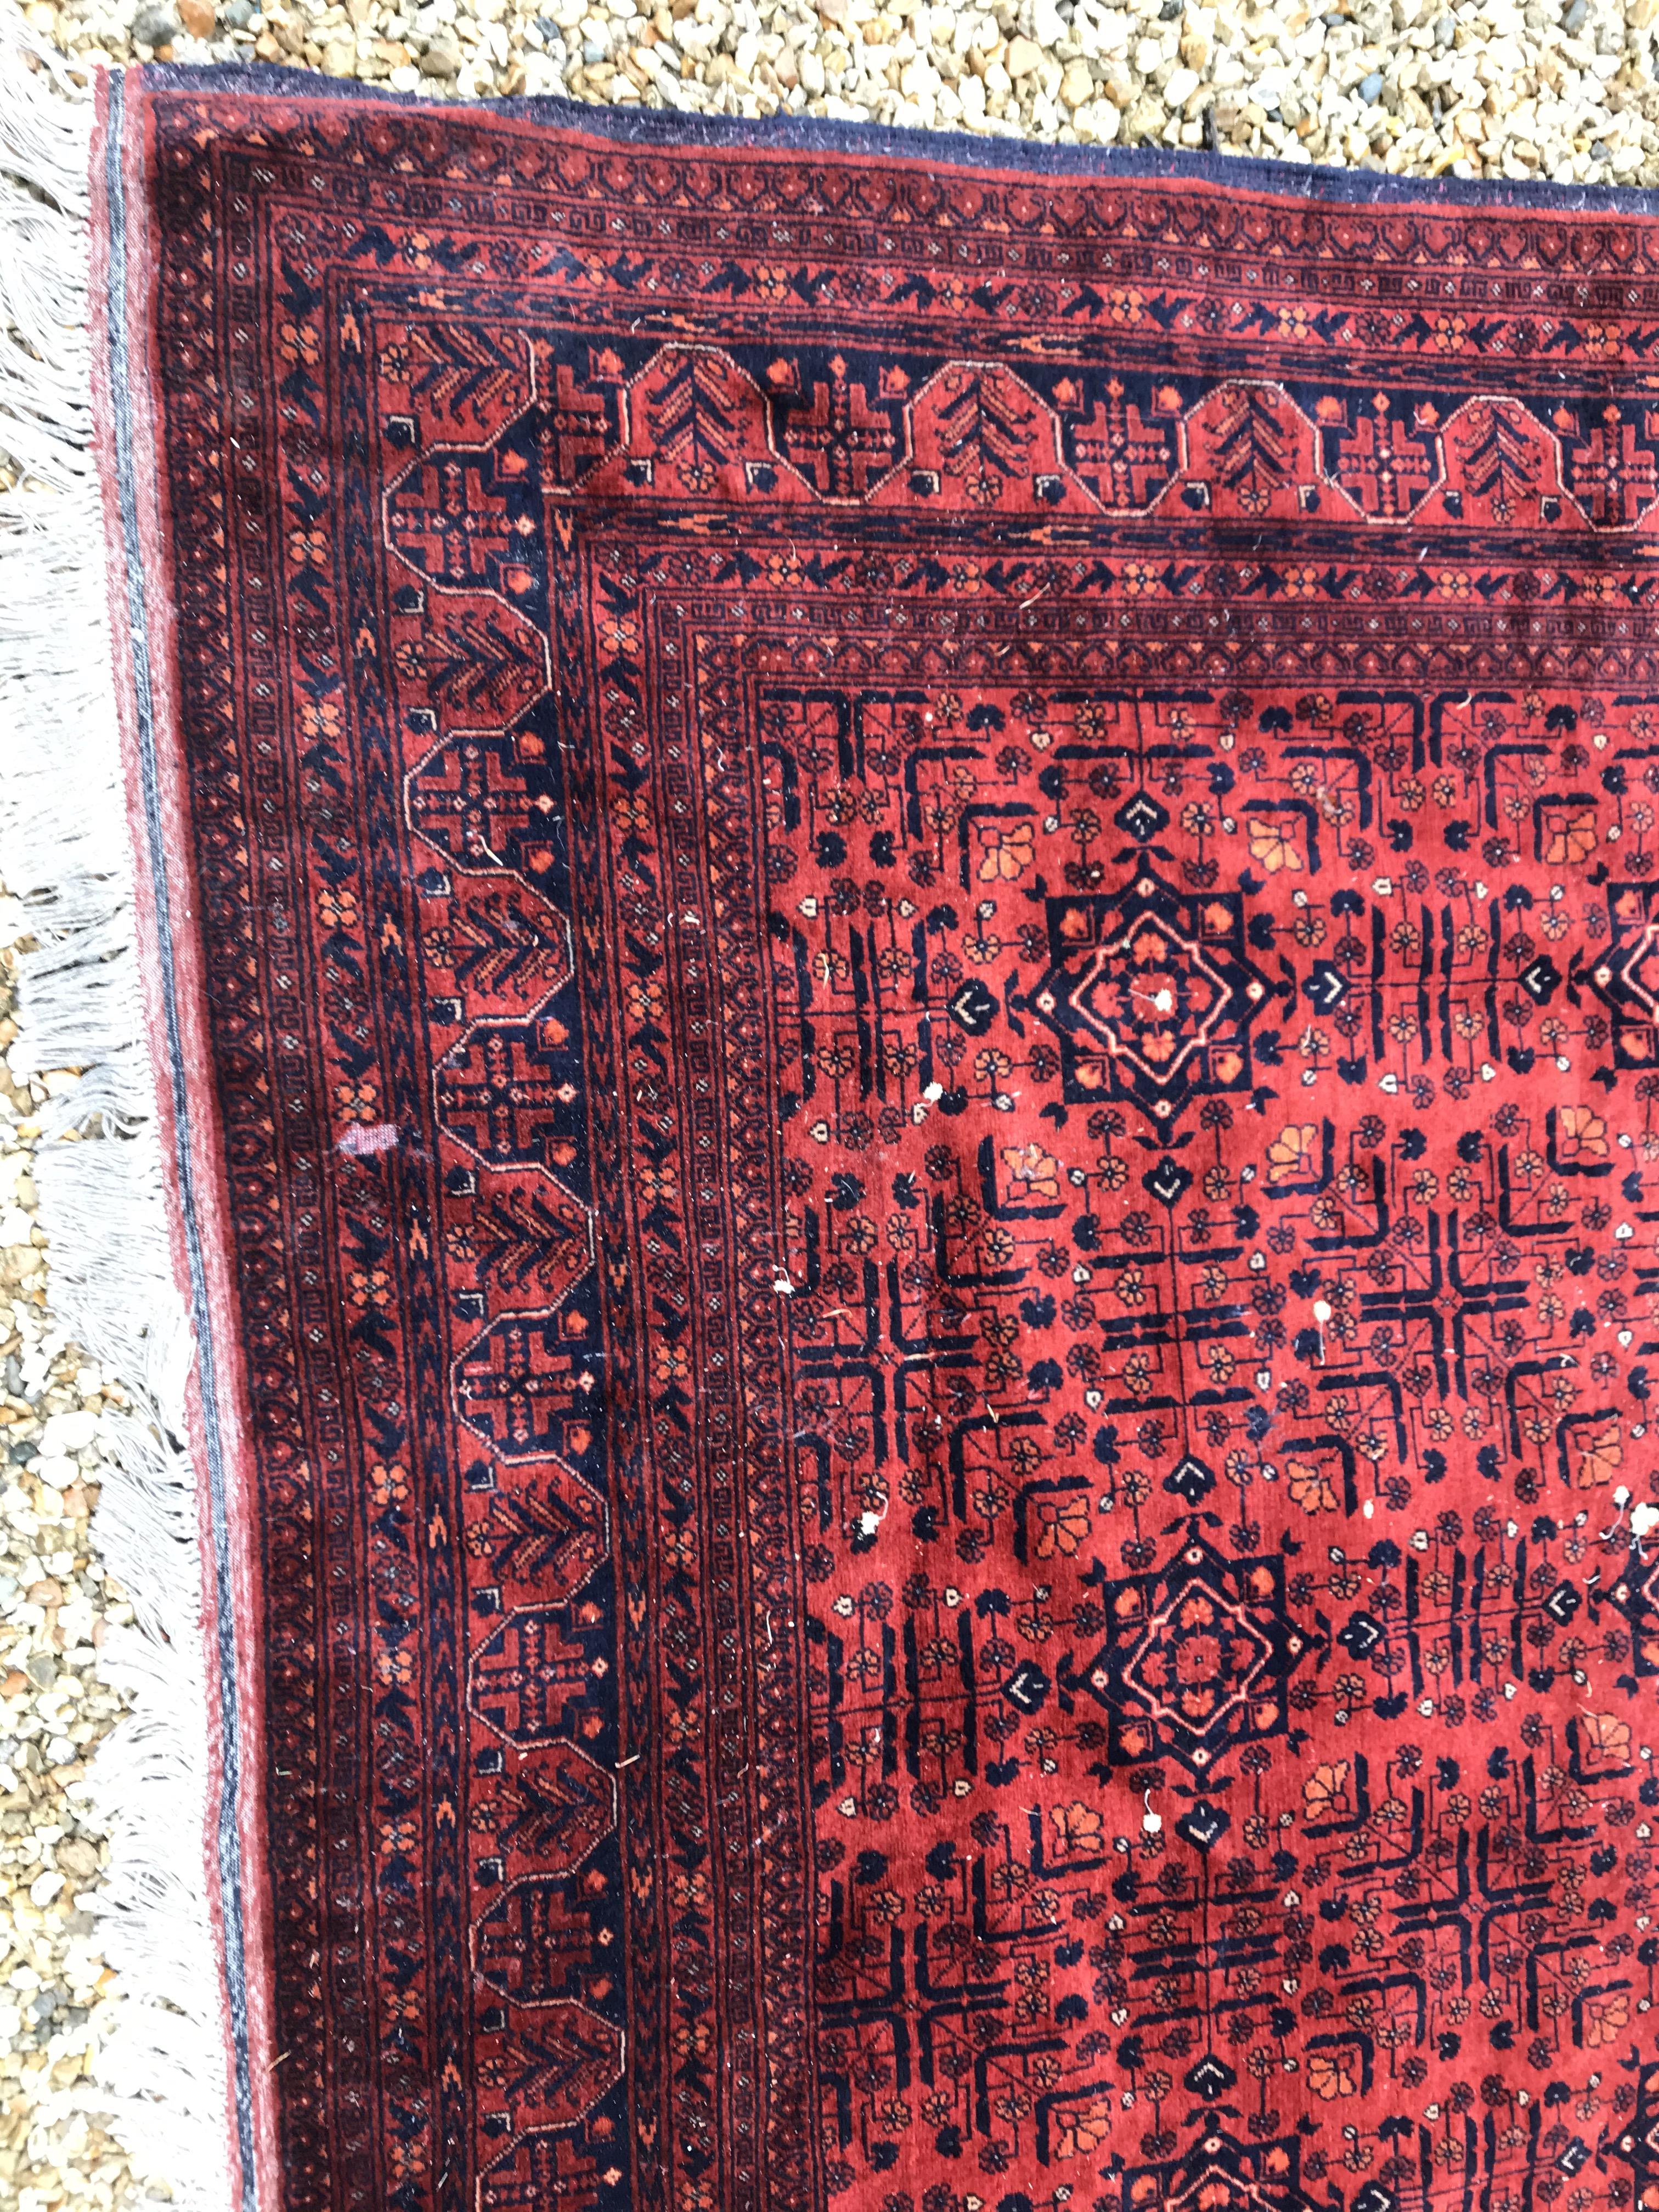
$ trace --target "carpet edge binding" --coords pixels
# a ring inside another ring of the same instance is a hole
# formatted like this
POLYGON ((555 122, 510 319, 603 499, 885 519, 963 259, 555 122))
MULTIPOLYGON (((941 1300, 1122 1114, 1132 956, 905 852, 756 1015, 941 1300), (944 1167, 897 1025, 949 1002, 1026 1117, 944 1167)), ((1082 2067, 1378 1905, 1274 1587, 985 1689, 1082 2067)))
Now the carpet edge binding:
POLYGON ((131 1710, 97 1749, 85 1790, 110 1827, 104 1884, 85 1897, 120 1985, 117 2026, 94 2059, 94 2088, 52 2093, 42 2115, 78 2101, 103 2116, 149 2180, 168 2185, 179 2212, 223 2212, 232 2203, 224 1985, 214 1923, 206 1841, 213 1763, 198 1493, 186 1440, 192 1333, 173 1269, 155 1079, 146 1033, 128 810, 112 665, 101 501, 94 446, 88 317, 91 231, 87 171, 94 103, 8 0, 0 0, 0 447, 21 468, 18 487, 0 495, 0 878, 23 903, 35 947, 21 963, 21 1035, 10 1050, 15 1072, 84 1071, 73 1090, 47 1100, 35 1168, 56 1320, 122 1386, 131 1410, 117 1422, 94 1521, 95 1541, 137 1616, 102 1646, 100 1673, 131 1700, 131 1710), (196 1857, 179 1845, 192 1832, 204 1840, 196 1857))

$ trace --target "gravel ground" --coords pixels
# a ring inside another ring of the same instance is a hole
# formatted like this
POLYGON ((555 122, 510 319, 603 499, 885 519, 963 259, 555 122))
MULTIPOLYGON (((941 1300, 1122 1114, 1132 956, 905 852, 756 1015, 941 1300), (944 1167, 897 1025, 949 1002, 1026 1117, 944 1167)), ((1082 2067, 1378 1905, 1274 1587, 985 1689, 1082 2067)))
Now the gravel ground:
POLYGON ((631 102, 758 117, 789 112, 1081 143, 1163 143, 1418 173, 1625 182, 1659 182, 1659 0, 1346 0, 1322 9, 1297 0, 1006 0, 957 6, 946 0, 31 0, 29 20, 91 63, 160 55, 182 61, 258 57, 435 96, 557 92, 590 102, 631 102))
MULTIPOLYGON (((439 98, 541 93, 754 117, 790 112, 1064 142, 1182 146, 1426 175, 1659 184, 1659 0, 1348 0, 1321 10, 1299 0, 998 0, 989 5, 901 0, 31 0, 27 20, 90 67, 134 59, 264 59, 439 98)), ((0 895, 0 2206, 23 2212, 131 2203, 141 2191, 124 2153, 97 2124, 85 2069, 119 1998, 98 1952, 93 1899, 106 1846, 85 1796, 86 1754, 121 1708, 95 1665, 106 1624, 131 1618, 118 1586, 100 1568, 88 1519, 96 1500, 99 1415, 119 1396, 52 1326, 46 1240, 34 1222, 29 1164, 37 1110, 52 1082, 13 1081, 3 1054, 16 1034, 11 992, 23 915, 0 895)))
POLYGON ((0 2204, 26 2212, 126 2203, 137 2193, 126 2156, 97 2124, 86 2081, 88 2060, 113 2016, 112 1978, 98 1953, 96 1919, 82 1901, 95 1888, 105 1855, 103 1830, 87 1802, 87 1755, 121 1710, 120 1698, 97 1678, 97 1655, 109 1625, 131 1621, 132 1613, 97 1560, 88 1528, 97 1494, 100 1417, 120 1396, 53 1327, 47 1308, 46 1239, 35 1222, 31 1160, 39 1109, 60 1080, 14 1078, 6 1056, 17 1035, 14 997, 18 946, 27 943, 22 910, 0 894, 0 2204))

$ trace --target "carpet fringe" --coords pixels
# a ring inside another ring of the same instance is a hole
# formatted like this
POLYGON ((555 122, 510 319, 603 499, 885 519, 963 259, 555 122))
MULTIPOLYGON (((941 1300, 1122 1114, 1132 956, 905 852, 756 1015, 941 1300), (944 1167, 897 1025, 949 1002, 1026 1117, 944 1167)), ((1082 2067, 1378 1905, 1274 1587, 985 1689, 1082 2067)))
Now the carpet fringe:
POLYGON ((133 1707, 97 1752, 87 1790, 111 1826, 106 1884, 88 1898, 121 1985, 116 2027, 95 2063, 100 2101, 146 2176, 167 2182, 183 2212, 222 2212, 231 2201, 223 1990, 207 1874, 206 1817, 211 1769, 197 1496, 184 1440, 192 1341, 173 1270, 141 983, 125 787, 112 677, 100 501, 93 445, 88 298, 90 236, 87 167, 93 105, 70 69, 0 0, 0 450, 21 466, 21 481, 0 497, 0 877, 24 904, 38 948, 22 963, 22 1034, 10 1056, 20 1073, 83 1068, 76 1087, 49 1103, 36 1169, 55 1316, 130 1395, 134 1413, 119 1425, 94 1527, 101 1553, 133 1601, 138 1624, 104 1644, 103 1671, 133 1707))

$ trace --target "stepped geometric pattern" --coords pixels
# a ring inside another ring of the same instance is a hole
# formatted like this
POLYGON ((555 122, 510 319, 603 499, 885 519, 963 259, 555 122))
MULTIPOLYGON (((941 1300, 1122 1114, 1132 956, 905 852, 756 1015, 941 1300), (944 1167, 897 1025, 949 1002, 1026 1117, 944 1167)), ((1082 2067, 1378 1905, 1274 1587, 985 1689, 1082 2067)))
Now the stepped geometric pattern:
POLYGON ((285 2212, 1578 2212, 1659 2207, 1658 1551, 1630 1516, 1651 1493, 1649 1403, 1659 1359, 1659 226, 1532 204, 1331 204, 1218 184, 658 133, 293 93, 278 77, 133 90, 154 144, 158 394, 198 926, 259 1506, 264 1813, 285 2212))

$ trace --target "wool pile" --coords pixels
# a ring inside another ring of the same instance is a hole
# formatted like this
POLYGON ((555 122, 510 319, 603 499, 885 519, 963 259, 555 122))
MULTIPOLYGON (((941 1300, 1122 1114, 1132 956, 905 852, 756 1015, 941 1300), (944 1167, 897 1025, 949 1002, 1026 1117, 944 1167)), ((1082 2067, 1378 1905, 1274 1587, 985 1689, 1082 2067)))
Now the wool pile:
MULTIPOLYGON (((131 833, 134 1009, 116 1064, 157 1164, 143 1213, 192 1363, 163 1443, 128 1479, 198 1538, 208 1953, 185 2000, 224 2057, 184 2085, 216 2188, 244 2204, 869 2211, 1414 2211, 1446 2202, 1626 2208, 1659 2189, 1648 1720, 1659 1651, 1646 1431, 1659 1140, 1653 867, 1659 692, 1648 568, 1659 493, 1659 233, 1645 204, 1139 157, 915 143, 872 132, 422 105, 268 72, 155 68, 106 80, 92 153, 92 404, 109 592, 107 696, 77 700, 82 743, 121 732, 92 796, 131 833)), ((75 1170, 120 1214, 123 1156, 106 1138, 75 1170)), ((58 963, 66 1018, 93 987, 92 962, 58 963)))

